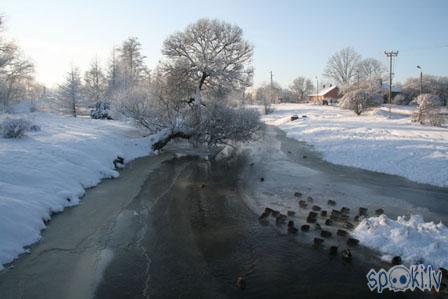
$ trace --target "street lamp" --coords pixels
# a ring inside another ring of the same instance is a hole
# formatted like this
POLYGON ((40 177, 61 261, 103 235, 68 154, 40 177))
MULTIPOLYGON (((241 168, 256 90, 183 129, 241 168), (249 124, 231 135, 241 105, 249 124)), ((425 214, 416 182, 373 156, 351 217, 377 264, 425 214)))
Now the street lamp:
POLYGON ((315 79, 316 77, 316 94, 315 101, 319 101, 318 95, 319 91, 318 78, 316 75, 315 79))
POLYGON ((420 65, 415 66, 420 70, 420 97, 422 94, 422 69, 420 65))

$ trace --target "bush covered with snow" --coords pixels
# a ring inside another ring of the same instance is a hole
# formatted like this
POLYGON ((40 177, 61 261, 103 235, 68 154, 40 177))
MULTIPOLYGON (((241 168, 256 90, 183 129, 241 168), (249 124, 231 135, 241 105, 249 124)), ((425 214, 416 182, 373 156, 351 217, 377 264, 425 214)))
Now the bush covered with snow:
POLYGON ((343 108, 352 110, 358 115, 359 115, 366 110, 372 107, 378 106, 382 104, 383 100, 381 94, 367 90, 362 90, 358 89, 358 90, 351 91, 345 94, 341 99, 338 105, 343 108))
POLYGON ((1 127, 1 132, 3 137, 6 138, 20 138, 24 136, 27 131, 33 131, 31 132, 39 131, 40 127, 36 125, 34 125, 30 122, 28 120, 22 119, 7 119, 2 122, 1 127))
POLYGON ((418 105, 418 110, 413 116, 413 120, 425 125, 436 126, 441 126, 444 120, 440 113, 440 108, 443 104, 442 100, 439 96, 432 94, 422 94, 417 97, 413 102, 418 105))
POLYGON ((91 118, 96 119, 112 119, 111 115, 110 114, 110 109, 111 107, 110 102, 102 101, 100 101, 96 103, 94 109, 91 110, 90 113, 91 118))

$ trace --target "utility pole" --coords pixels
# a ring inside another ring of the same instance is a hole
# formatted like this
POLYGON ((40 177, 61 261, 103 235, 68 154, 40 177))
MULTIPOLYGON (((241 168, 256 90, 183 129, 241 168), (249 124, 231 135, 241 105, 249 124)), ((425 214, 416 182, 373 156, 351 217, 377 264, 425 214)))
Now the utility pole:
POLYGON ((389 81, 389 94, 388 98, 389 102, 389 118, 391 118, 391 112, 392 94, 392 80, 393 72, 392 68, 393 64, 393 57, 399 56, 398 55, 399 51, 384 51, 385 55, 389 58, 390 61, 389 66, 390 64, 389 81))
POLYGON ((271 99, 271 103, 275 103, 274 99, 273 86, 273 73, 274 72, 270 71, 270 87, 271 99))
POLYGON ((420 97, 422 94, 422 82, 423 84, 422 79, 423 79, 422 74, 422 69, 420 65, 417 65, 417 67, 420 71, 420 97))
POLYGON ((319 91, 319 83, 317 75, 315 78, 316 78, 316 93, 315 102, 318 102, 319 101, 318 97, 319 91))

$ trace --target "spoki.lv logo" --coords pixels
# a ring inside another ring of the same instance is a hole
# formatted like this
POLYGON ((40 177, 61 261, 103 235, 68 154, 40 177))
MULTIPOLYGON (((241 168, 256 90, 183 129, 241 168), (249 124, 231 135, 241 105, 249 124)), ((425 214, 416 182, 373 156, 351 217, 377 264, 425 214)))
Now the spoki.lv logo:
POLYGON ((438 292, 440 288, 442 279, 442 272, 439 270, 434 270, 431 265, 426 266, 422 264, 417 265, 411 265, 409 268, 403 265, 394 266, 387 271, 383 269, 376 271, 372 269, 367 273, 368 286, 371 291, 375 290, 379 293, 382 293, 384 289, 388 289, 392 291, 397 292, 409 290, 414 291, 416 288, 422 291, 433 289, 438 292))

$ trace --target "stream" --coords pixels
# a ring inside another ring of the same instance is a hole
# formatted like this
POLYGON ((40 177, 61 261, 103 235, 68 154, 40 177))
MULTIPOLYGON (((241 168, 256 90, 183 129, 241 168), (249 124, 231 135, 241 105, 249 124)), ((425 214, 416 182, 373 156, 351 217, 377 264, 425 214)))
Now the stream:
MULTIPOLYGON (((432 297, 430 293, 415 292, 378 294, 370 292, 367 286, 366 275, 370 268, 387 268, 391 266, 380 260, 375 252, 361 246, 353 249, 353 260, 347 263, 338 256, 329 256, 327 248, 316 249, 312 247, 313 233, 292 235, 286 233, 285 226, 261 225, 258 220, 259 213, 267 206, 281 210, 298 209, 294 192, 299 191, 314 198, 321 206, 330 198, 353 209, 364 205, 370 210, 382 207, 390 217, 417 212, 429 220, 448 222, 448 190, 414 183, 402 178, 327 163, 308 145, 286 138, 284 133, 273 127, 267 127, 259 141, 245 145, 235 157, 212 162, 205 159, 180 143, 171 143, 160 155, 147 157, 130 162, 117 179, 106 180, 96 187, 88 190, 80 205, 53 216, 40 241, 30 247, 30 253, 22 255, 0 274, 0 298, 239 298, 421 298, 432 297), (239 276, 246 278, 247 286, 244 291, 236 287, 236 281, 239 276)), ((302 221, 299 210, 294 222, 298 224, 302 221)), ((338 245, 341 241, 335 237, 328 243, 338 245)))

